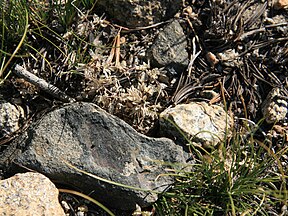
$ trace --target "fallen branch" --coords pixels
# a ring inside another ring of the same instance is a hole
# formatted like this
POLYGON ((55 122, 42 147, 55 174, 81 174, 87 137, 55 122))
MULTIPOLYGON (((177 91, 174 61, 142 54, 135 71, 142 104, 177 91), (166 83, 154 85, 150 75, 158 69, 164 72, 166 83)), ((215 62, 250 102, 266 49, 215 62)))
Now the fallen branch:
POLYGON ((64 102, 75 102, 75 99, 72 98, 67 95, 59 89, 53 85, 46 82, 45 80, 38 77, 21 66, 17 64, 15 67, 15 69, 13 72, 18 76, 22 78, 36 86, 40 89, 54 97, 64 102))

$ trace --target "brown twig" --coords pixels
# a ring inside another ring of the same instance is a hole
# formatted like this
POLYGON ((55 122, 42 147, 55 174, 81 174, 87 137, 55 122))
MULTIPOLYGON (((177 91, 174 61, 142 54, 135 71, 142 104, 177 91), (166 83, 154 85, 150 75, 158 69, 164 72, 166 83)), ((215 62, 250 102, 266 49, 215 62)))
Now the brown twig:
POLYGON ((120 60, 120 44, 121 46, 120 39, 120 33, 122 29, 120 27, 120 29, 114 39, 113 44, 111 49, 110 54, 106 62, 108 65, 112 64, 114 57, 115 59, 115 64, 116 68, 120 68, 121 67, 120 60))
POLYGON ((117 34, 116 39, 115 55, 115 64, 116 68, 120 68, 121 67, 120 60, 120 37, 121 27, 117 34))

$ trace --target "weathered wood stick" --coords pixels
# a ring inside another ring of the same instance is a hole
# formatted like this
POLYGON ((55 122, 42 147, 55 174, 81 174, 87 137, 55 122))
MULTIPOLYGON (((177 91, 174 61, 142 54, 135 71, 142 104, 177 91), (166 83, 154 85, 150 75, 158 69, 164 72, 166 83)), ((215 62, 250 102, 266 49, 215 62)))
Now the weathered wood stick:
POLYGON ((45 80, 38 77, 21 66, 17 64, 15 67, 15 69, 13 72, 18 76, 24 79, 29 82, 38 87, 42 90, 54 97, 64 102, 75 102, 75 99, 72 98, 67 95, 59 89, 53 85, 46 82, 45 80))

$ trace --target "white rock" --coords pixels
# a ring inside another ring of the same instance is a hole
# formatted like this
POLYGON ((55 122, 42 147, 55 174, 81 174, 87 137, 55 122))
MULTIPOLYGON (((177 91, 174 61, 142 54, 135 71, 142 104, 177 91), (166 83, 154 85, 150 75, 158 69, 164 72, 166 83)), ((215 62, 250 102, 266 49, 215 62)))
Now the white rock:
POLYGON ((220 53, 215 54, 222 64, 223 64, 230 67, 234 67, 240 64, 241 66, 243 62, 241 62, 239 57, 239 53, 234 50, 236 49, 229 49, 224 51, 220 53))
POLYGON ((263 115, 266 119, 266 122, 270 124, 272 124, 284 120, 288 112, 287 106, 288 104, 286 100, 279 98, 279 95, 281 98, 281 93, 279 88, 273 88, 269 93, 267 96, 267 97, 263 103, 262 106, 261 110, 263 115))
POLYGON ((215 145, 219 143, 225 137, 226 131, 229 131, 231 123, 231 119, 222 107, 215 105, 210 105, 204 102, 191 102, 193 103, 177 105, 173 108, 169 108, 160 114, 160 126, 161 134, 175 137, 183 140, 183 135, 179 132, 179 128, 190 140, 192 137, 192 141, 204 146, 215 145))
POLYGON ((21 125, 21 121, 25 120, 24 119, 24 113, 25 115, 23 108, 20 106, 12 104, 8 102, 2 102, 4 103, 0 103, 0 137, 6 135, 8 135, 18 130, 19 129, 21 125))
POLYGON ((39 216, 47 215, 52 216, 60 216, 65 214, 61 206, 58 201, 58 191, 54 184, 46 177, 39 173, 28 172, 23 174, 17 174, 10 178, 0 181, 0 215, 39 216))

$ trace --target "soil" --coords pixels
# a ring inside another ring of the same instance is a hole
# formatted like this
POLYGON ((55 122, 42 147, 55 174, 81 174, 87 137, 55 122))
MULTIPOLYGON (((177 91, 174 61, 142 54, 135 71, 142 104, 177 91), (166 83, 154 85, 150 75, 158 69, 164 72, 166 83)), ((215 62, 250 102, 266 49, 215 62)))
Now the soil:
MULTIPOLYGON (((52 40, 59 47, 62 52, 43 39, 34 42, 33 46, 42 52, 38 53, 32 53, 34 57, 19 59, 15 63, 22 65, 29 71, 57 87, 66 94, 78 101, 86 101, 93 102, 132 125, 136 130, 150 136, 156 136, 158 115, 161 111, 170 106, 191 101, 204 101, 214 104, 219 104, 227 107, 228 112, 235 117, 235 127, 244 124, 247 119, 257 124, 263 117, 261 106, 270 90, 276 87, 280 88, 284 97, 288 97, 287 87, 288 83, 288 12, 284 9, 275 9, 270 0, 263 3, 259 1, 204 1, 185 1, 182 8, 173 19, 178 19, 187 37, 187 50, 190 57, 197 51, 201 51, 200 55, 195 59, 194 63, 180 73, 171 75, 170 70, 164 67, 158 68, 150 64, 147 54, 155 39, 166 23, 145 28, 129 29, 112 22, 112 18, 101 13, 95 14, 93 10, 88 14, 75 16, 75 23, 68 29, 62 28, 55 17, 51 16, 50 25, 63 38, 59 40, 48 31, 43 33, 52 40), (215 93, 218 97, 209 98, 202 93, 208 90, 215 93), (117 39, 121 49, 115 49, 115 43, 117 39), (46 56, 48 63, 40 56, 46 56)), ((32 84, 12 74, 0 87, 1 99, 7 101, 18 104, 25 108, 27 123, 35 120, 40 114, 58 106, 62 103, 32 84)), ((262 132, 269 135, 273 148, 282 148, 286 146, 288 126, 287 118, 275 124, 262 123, 258 125, 261 130, 258 135, 261 140, 265 139, 262 132)), ((17 134, 2 138, 3 150, 17 134)), ((102 215, 91 212, 87 215, 102 215)), ((28 37, 34 37, 32 32, 28 37)))

